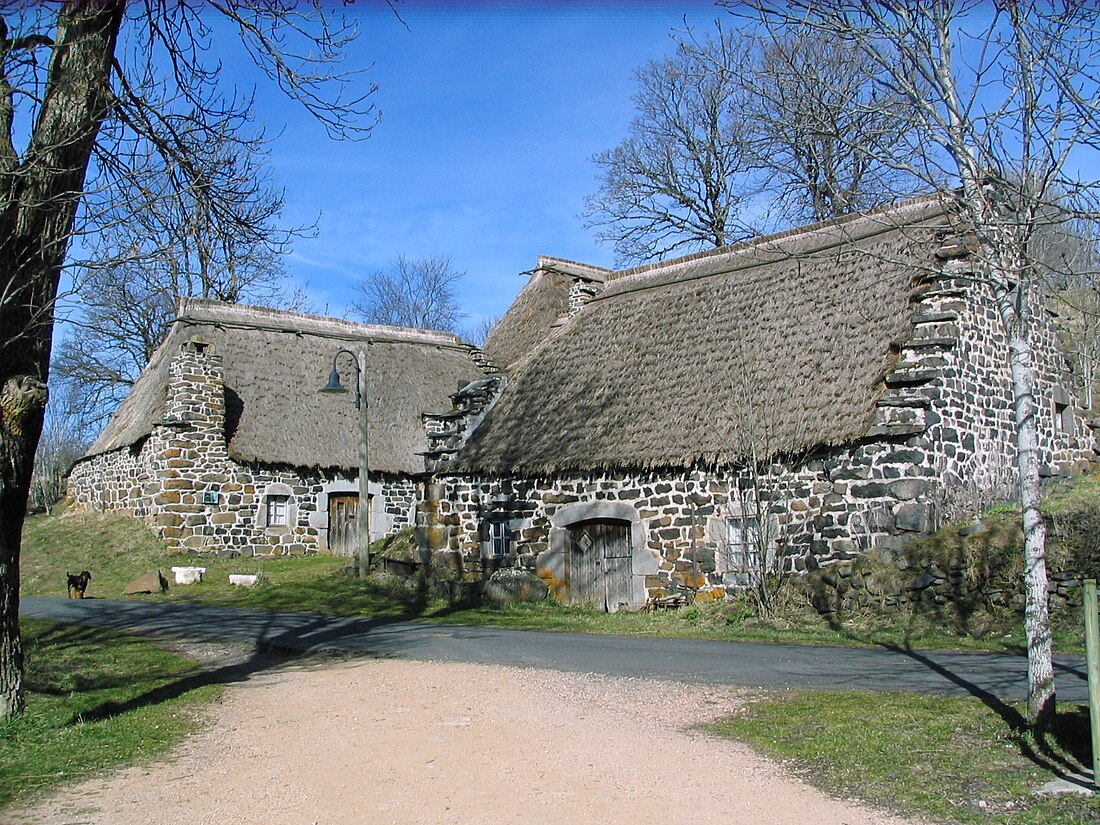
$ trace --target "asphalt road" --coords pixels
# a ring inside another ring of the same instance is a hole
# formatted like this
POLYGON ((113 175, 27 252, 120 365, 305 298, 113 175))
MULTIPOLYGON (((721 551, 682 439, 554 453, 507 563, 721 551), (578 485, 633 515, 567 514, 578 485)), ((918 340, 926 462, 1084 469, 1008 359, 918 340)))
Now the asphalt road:
MULTIPOLYGON (((202 640, 228 640, 302 652, 329 650, 416 659, 503 665, 697 683, 717 683, 769 689, 804 688, 831 690, 900 690, 942 695, 974 695, 986 699, 1022 700, 1026 698, 1026 658, 997 654, 843 648, 588 635, 512 630, 402 621, 329 617, 172 603, 23 598, 20 615, 146 633, 162 633, 202 640)), ((1083 658, 1058 656, 1055 664, 1057 695, 1062 701, 1087 702, 1087 680, 1083 658)))

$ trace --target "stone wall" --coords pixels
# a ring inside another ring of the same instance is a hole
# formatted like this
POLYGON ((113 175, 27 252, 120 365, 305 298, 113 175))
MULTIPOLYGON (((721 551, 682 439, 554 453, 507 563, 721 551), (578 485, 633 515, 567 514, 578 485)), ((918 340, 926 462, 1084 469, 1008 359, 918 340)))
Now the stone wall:
MULTIPOLYGON (((148 437, 129 447, 84 459, 71 470, 68 494, 78 509, 118 513, 140 518, 156 530, 174 552, 298 556, 328 551, 328 495, 358 492, 357 480, 338 471, 244 464, 230 458, 225 439, 225 403, 220 356, 209 352, 202 345, 188 344, 170 365, 164 418, 155 424, 148 437), (267 524, 268 497, 285 498, 286 524, 267 524)), ((412 524, 418 493, 416 481, 406 478, 382 477, 370 484, 372 503, 372 538, 379 538, 412 524)))
MULTIPOLYGON (((1014 402, 1008 367, 1009 350, 1006 336, 988 287, 969 279, 965 260, 945 262, 943 277, 921 297, 923 314, 953 319, 940 324, 934 335, 940 343, 918 353, 907 349, 902 357, 921 359, 923 366, 935 373, 934 390, 936 403, 931 411, 928 430, 920 441, 931 453, 941 484, 933 503, 940 521, 954 521, 967 516, 977 516, 990 505, 1015 495, 1016 461, 1014 402)), ((1043 476, 1073 475, 1086 472, 1095 464, 1095 437, 1069 391, 1072 384, 1051 315, 1038 305, 1032 309, 1036 322, 1031 329, 1041 469, 1043 476)))
MULTIPOLYGON (((572 523, 564 510, 606 504, 591 517, 628 521, 639 535, 631 565, 636 586, 632 607, 679 587, 719 596, 745 582, 730 560, 728 523, 751 512, 765 525, 767 544, 790 569, 802 571, 849 562, 874 549, 888 561, 898 557, 910 538, 933 530, 943 521, 1012 494, 1010 483, 1014 473, 1014 419, 1006 340, 990 296, 968 276, 965 263, 945 254, 938 272, 921 277, 913 298, 913 328, 909 339, 899 343, 898 361, 889 375, 866 438, 852 445, 825 450, 798 461, 736 471, 681 470, 662 473, 613 472, 562 478, 483 478, 440 475, 420 513, 422 544, 444 564, 484 576, 501 566, 514 565, 536 571, 559 597, 566 598, 569 587, 563 524, 572 523), (513 540, 508 558, 494 557, 486 539, 486 524, 505 524, 513 540)), ((1033 336, 1040 410, 1039 433, 1046 473, 1068 474, 1095 466, 1094 439, 1082 416, 1074 417, 1053 325, 1042 311, 1033 336)))
POLYGON ((536 571, 559 597, 566 593, 564 543, 554 544, 555 524, 569 524, 568 509, 602 503, 626 505, 630 518, 594 511, 590 517, 637 521, 642 538, 633 559, 633 573, 640 586, 637 604, 680 587, 720 596, 739 583, 742 574, 729 557, 728 521, 758 512, 767 525, 767 542, 790 569, 804 570, 855 558, 873 547, 925 529, 928 523, 909 512, 933 489, 931 461, 915 463, 913 454, 889 444, 872 444, 826 454, 796 466, 777 463, 755 473, 616 473, 568 478, 506 479, 443 477, 437 479, 435 499, 422 507, 421 523, 425 528, 426 545, 453 557, 443 562, 452 566, 459 557, 467 572, 485 575, 505 563, 536 571), (509 559, 487 558, 483 523, 503 520, 513 537, 509 559))

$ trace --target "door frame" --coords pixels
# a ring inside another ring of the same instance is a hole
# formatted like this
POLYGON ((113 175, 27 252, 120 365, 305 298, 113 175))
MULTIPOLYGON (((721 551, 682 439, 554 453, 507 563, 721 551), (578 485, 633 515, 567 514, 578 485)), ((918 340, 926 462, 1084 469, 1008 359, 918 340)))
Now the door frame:
MULTIPOLYGON (((329 494, 359 493, 358 481, 341 479, 324 483, 316 497, 316 509, 309 515, 309 525, 318 530, 320 546, 328 553, 330 549, 328 540, 329 494)), ((383 486, 382 482, 368 481, 368 493, 371 510, 371 540, 375 541, 392 532, 392 518, 386 510, 386 501, 383 494, 383 486)))
MULTIPOLYGON (((631 503, 601 500, 575 503, 562 507, 550 516, 549 549, 539 556, 536 566, 547 573, 542 577, 555 581, 564 582, 567 556, 569 549, 569 527, 580 522, 595 520, 608 520, 628 522, 630 526, 631 568, 631 593, 627 608, 636 609, 645 605, 646 599, 645 576, 657 574, 659 567, 659 558, 646 547, 646 532, 637 509, 631 503)), ((618 605, 609 605, 611 611, 617 610, 618 605)), ((568 595, 559 591, 555 595, 562 597, 568 595)))

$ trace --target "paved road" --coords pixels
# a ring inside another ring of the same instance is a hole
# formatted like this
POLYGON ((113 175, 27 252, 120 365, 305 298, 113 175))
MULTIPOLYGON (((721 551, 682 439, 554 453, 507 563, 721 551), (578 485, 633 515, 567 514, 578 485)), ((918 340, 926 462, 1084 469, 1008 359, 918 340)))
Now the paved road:
MULTIPOLYGON (((171 603, 24 598, 20 615, 142 632, 165 633, 206 640, 225 639, 299 651, 335 650, 419 659, 506 665, 700 683, 720 683, 772 689, 786 688, 904 690, 945 695, 970 695, 1011 700, 1026 699, 1026 662, 1023 657, 992 654, 860 649, 604 636, 509 630, 400 621, 326 617, 171 603)), ((1057 657, 1055 666, 1059 700, 1087 702, 1087 685, 1084 662, 1080 657, 1057 657)))

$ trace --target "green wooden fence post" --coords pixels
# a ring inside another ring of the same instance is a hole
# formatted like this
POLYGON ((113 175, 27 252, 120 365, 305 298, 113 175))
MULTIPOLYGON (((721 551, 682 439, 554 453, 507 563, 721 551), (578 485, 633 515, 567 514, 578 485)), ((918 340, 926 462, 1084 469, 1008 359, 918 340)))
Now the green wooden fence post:
POLYGON ((1085 638, 1086 648, 1089 700, 1092 754, 1093 758, 1093 787, 1100 789, 1100 621, 1098 617, 1097 582, 1091 578, 1084 581, 1085 638))

